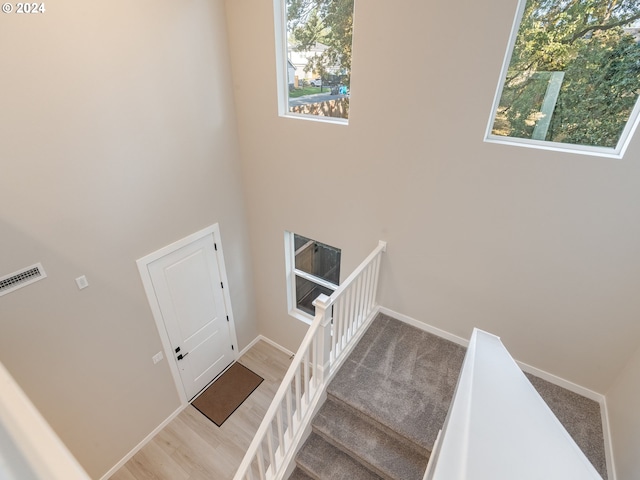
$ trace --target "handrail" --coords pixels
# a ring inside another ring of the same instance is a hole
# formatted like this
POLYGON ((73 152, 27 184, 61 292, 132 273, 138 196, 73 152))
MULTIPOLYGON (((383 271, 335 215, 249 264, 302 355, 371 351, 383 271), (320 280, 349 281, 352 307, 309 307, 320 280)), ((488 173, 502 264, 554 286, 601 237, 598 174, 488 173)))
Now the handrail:
POLYGON ((297 449, 314 412, 332 376, 366 329, 376 311, 377 305, 376 298, 381 258, 381 254, 386 251, 386 243, 381 240, 375 250, 366 258, 331 296, 321 295, 315 300, 316 314, 268 410, 235 475, 233 480, 274 480, 282 478, 297 449))

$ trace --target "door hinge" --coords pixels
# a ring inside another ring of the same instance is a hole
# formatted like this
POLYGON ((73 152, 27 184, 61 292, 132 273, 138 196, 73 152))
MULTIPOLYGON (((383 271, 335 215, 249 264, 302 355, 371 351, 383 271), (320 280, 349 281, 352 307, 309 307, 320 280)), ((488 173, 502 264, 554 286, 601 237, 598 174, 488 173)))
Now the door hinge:
POLYGON ((224 288, 223 282, 220 282, 221 286, 221 288, 224 288))
POLYGON ((226 315, 227 322, 229 322, 229 317, 230 316, 226 315))
POLYGON ((231 345, 232 351, 234 350, 234 345, 231 345))
POLYGON ((214 248, 216 252, 217 250, 217 245, 214 241, 214 248))

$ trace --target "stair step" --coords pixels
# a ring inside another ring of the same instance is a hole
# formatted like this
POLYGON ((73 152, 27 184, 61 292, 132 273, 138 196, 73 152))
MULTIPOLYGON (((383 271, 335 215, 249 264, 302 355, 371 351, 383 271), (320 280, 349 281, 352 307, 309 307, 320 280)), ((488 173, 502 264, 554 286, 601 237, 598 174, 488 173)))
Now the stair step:
POLYGON ((405 449, 409 450, 417 455, 428 458, 430 454, 430 450, 417 443, 411 439, 404 436, 378 420, 370 416, 362 410, 358 410, 348 403, 339 398, 329 394, 327 398, 326 404, 330 403, 338 407, 352 415, 359 417, 359 419, 382 432, 401 444, 402 444, 405 449))
MULTIPOLYGON (((413 327, 383 314, 379 314, 339 370, 327 390, 327 401, 313 421, 313 432, 295 459, 298 465, 289 480, 368 480, 375 479, 414 480, 416 473, 398 472, 402 467, 390 465, 398 450, 406 450, 411 455, 423 455, 424 466, 439 430, 443 426, 463 361, 465 349, 461 346, 413 327)), ((551 408, 561 409, 557 415, 571 434, 585 437, 589 442, 586 447, 574 437, 606 480, 607 476, 601 429, 594 432, 592 426, 599 424, 600 413, 598 404, 593 408, 574 398, 568 399, 556 392, 561 387, 540 385, 540 381, 531 381, 551 408), (583 420, 585 412, 596 420, 591 421, 583 420)))
POLYGON ((313 479, 303 472, 300 468, 296 467, 292 473, 288 478, 288 480, 313 480, 313 479))
POLYGON ((342 404, 329 399, 325 403, 312 422, 313 430, 334 446, 345 452, 384 479, 389 480, 421 480, 426 469, 428 458, 427 452, 417 453, 417 446, 409 447, 407 441, 400 441, 388 433, 387 429, 374 421, 365 419, 350 408, 342 404))
POLYGON ((385 315, 379 314, 335 376, 327 390, 328 395, 337 399, 372 418, 428 451, 432 448, 438 433, 444 423, 453 395, 466 350, 461 346, 411 326, 385 315))
POLYGON ((314 480, 381 480, 381 478, 357 462, 348 455, 327 442, 317 434, 311 432, 311 434, 297 455, 296 460, 299 469, 314 480))

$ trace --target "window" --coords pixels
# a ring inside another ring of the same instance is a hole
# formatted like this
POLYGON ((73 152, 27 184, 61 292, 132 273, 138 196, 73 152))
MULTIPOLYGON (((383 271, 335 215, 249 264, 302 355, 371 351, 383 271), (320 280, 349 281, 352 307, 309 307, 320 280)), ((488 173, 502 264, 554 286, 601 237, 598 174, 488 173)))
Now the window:
POLYGON ((339 123, 346 123, 349 115, 349 100, 351 81, 351 62, 354 0, 275 0, 277 51, 280 115, 330 120, 339 123))
POLYGON ((521 0, 487 133, 487 140, 615 157, 621 157, 638 122, 640 83, 640 3, 636 0, 521 0))
POLYGON ((311 321, 315 313, 313 302, 321 293, 330 296, 339 286, 341 250, 336 248, 299 235, 286 231, 285 238, 289 310, 291 314, 307 322, 311 321))

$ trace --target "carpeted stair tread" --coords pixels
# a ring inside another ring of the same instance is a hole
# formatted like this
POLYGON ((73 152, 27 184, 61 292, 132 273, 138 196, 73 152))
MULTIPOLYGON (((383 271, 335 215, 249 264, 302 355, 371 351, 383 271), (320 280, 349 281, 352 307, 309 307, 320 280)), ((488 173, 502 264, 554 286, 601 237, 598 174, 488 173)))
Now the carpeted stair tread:
POLYGON ((362 411, 355 408, 336 397, 329 395, 328 394, 327 401, 346 409, 349 413, 355 415, 368 424, 380 430, 384 433, 403 445, 404 448, 420 456, 428 458, 431 450, 422 446, 392 429, 386 425, 369 416, 362 411))
POLYGON ((528 379, 580 448, 585 454, 599 474, 606 480, 607 476, 607 468, 604 444, 604 436, 599 403, 528 373, 524 373, 528 379))
POLYGON ((313 480, 313 479, 303 472, 300 468, 296 467, 292 473, 288 478, 288 480, 313 480))
POLYGON ((318 435, 312 433, 296 456, 296 462, 299 468, 307 475, 315 480, 381 480, 379 476, 375 474, 357 462, 348 455, 327 442, 318 435))
POLYGON ((372 422, 365 420, 351 409, 329 399, 315 417, 312 424, 313 430, 334 446, 344 451, 384 479, 389 480, 422 480, 426 468, 428 457, 425 452, 422 456, 404 443, 399 441, 377 426, 372 422))
MULTIPOLYGON (((459 345, 416 328, 380 313, 336 374, 327 390, 327 402, 319 415, 325 415, 330 407, 346 410, 353 416, 405 446, 410 451, 427 454, 432 448, 439 430, 443 426, 455 389, 466 349, 459 345)), ((373 447, 363 453, 343 438, 356 435, 349 431, 359 428, 352 425, 353 419, 346 420, 330 419, 328 415, 325 419, 317 417, 311 436, 296 458, 300 472, 292 480, 342 480, 378 479, 389 474, 372 462, 370 457, 389 458, 375 449, 383 443, 379 434, 374 434, 374 440, 355 439, 356 444, 372 442, 373 447), (350 454, 341 452, 334 445, 338 445, 350 454), (366 466, 357 464, 356 459, 361 459, 366 466)), ((559 418, 605 480, 607 473, 602 426, 597 403, 527 374, 532 383, 559 418)), ((397 480, 407 480, 413 477, 400 476, 397 480)))
POLYGON ((430 451, 443 424, 451 402, 466 350, 461 346, 380 313, 376 318, 328 387, 328 395, 335 397, 430 451))

